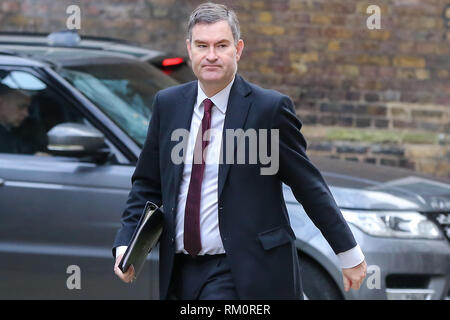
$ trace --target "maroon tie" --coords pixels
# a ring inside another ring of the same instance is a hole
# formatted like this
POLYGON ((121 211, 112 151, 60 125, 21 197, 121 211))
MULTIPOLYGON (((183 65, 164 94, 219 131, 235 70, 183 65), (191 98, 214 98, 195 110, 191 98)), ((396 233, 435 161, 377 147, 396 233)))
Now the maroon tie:
POLYGON ((205 164, 204 157, 204 151, 209 142, 209 137, 206 137, 205 141, 202 139, 204 132, 210 129, 211 123, 211 111, 213 104, 210 99, 206 99, 203 101, 204 109, 204 116, 196 138, 191 175, 185 209, 184 230, 184 248, 191 256, 195 256, 201 251, 200 226, 200 210, 201 190, 205 164))

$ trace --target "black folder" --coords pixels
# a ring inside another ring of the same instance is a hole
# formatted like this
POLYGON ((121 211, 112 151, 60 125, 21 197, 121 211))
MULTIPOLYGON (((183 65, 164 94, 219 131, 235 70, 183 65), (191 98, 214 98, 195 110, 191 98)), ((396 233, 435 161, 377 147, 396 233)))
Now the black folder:
POLYGON ((137 227, 131 239, 127 249, 120 262, 119 267, 122 272, 126 272, 130 265, 133 265, 135 272, 135 277, 137 278, 144 264, 148 254, 157 244, 161 235, 163 228, 163 222, 164 218, 163 207, 159 207, 150 201, 147 201, 144 210, 137 227))

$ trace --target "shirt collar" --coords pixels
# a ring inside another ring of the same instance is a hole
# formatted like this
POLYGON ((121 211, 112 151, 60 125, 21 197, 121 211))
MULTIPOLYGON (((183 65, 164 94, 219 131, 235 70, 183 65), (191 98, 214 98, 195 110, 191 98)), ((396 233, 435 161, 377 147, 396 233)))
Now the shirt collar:
MULTIPOLYGON (((209 98, 218 109, 224 114, 225 114, 227 107, 230 91, 235 79, 235 76, 232 81, 223 89, 213 96, 209 98)), ((198 88, 197 101, 196 108, 199 108, 204 99, 208 98, 201 88, 199 83, 197 80, 198 84, 198 88)))

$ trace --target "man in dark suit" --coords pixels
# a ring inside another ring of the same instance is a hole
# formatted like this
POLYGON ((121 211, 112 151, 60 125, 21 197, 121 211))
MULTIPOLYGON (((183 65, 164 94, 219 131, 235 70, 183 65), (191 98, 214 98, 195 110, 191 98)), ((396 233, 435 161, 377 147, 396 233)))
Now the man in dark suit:
POLYGON ((116 257, 115 273, 125 282, 133 281, 134 269, 130 268, 125 274, 120 271, 118 264, 135 229, 146 201, 162 204, 165 210, 164 230, 160 242, 160 299, 303 299, 298 257, 282 191, 282 183, 289 185, 293 193, 340 259, 345 289, 359 289, 366 273, 364 257, 319 171, 306 156, 306 142, 300 131, 301 123, 296 116, 291 100, 278 92, 261 88, 246 81, 235 72, 245 44, 239 35, 239 25, 234 12, 221 5, 209 3, 198 6, 191 15, 188 30, 187 47, 197 81, 159 91, 154 100, 153 113, 146 141, 132 178, 132 187, 122 219, 122 228, 118 231, 113 247, 113 253, 116 257), (267 158, 261 157, 255 161, 249 161, 261 147, 271 156, 271 168, 267 168, 267 158), (185 141, 179 142, 183 129, 191 132, 185 141), (180 145, 184 162, 179 162, 180 145))

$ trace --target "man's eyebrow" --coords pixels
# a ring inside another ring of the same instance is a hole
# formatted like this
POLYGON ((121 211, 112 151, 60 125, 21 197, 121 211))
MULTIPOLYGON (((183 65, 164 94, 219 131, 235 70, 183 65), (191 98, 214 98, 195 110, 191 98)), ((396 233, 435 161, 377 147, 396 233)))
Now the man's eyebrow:
MULTIPOLYGON (((214 42, 216 43, 220 43, 225 42, 230 43, 230 40, 226 39, 221 39, 221 40, 214 42)), ((194 40, 194 43, 206 43, 209 41, 201 40, 194 40)))

